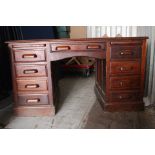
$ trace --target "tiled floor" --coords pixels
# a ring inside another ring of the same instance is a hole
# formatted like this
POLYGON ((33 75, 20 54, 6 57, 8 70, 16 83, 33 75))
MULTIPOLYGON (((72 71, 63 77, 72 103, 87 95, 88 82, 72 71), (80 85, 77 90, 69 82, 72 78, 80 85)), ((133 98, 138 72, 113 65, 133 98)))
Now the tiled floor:
MULTIPOLYGON (((66 77, 59 82, 60 88, 60 94, 59 109, 55 117, 18 117, 12 116, 12 109, 11 105, 4 110, 0 110, 0 124, 1 128, 24 129, 80 129, 78 128, 93 129, 95 128, 100 129, 111 129, 111 128, 115 129, 119 128, 123 129, 130 128, 128 129, 139 128, 155 128, 155 107, 149 107, 145 108, 145 111, 139 112, 118 112, 112 113, 103 111, 96 99, 94 92, 94 82, 95 84, 94 76, 87 78, 72 76, 74 77, 66 77)), ((7 99, 7 103, 12 101, 9 99, 7 99)))

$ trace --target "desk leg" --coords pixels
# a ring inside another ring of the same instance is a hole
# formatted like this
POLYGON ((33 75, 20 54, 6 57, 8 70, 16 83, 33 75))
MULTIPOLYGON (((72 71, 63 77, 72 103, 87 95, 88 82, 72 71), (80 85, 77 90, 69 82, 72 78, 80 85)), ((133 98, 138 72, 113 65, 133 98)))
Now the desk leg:
POLYGON ((106 60, 97 59, 96 62, 96 71, 95 86, 95 90, 96 96, 98 100, 102 106, 103 108, 106 100, 105 91, 106 93, 106 60))
POLYGON ((47 68, 48 82, 48 91, 49 99, 49 103, 52 109, 52 115, 55 115, 55 104, 54 106, 55 102, 55 91, 56 93, 55 89, 55 85, 54 70, 51 62, 49 61, 47 64, 47 68))

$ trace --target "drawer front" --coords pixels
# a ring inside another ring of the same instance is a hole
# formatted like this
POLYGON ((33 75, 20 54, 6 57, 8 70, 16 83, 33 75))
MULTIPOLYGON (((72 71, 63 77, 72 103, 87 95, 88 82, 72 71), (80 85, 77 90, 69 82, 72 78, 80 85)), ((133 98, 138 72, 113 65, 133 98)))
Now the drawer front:
POLYGON ((136 59, 141 58, 141 47, 139 46, 112 46, 111 49, 111 59, 136 59))
POLYGON ((136 101, 140 100, 141 96, 139 92, 113 92, 111 93, 110 94, 110 101, 113 102, 125 102, 136 101))
POLYGON ((15 66, 16 70, 16 73, 17 77, 29 77, 33 76, 31 77, 40 76, 47 76, 46 67, 45 65, 17 65, 15 66))
POLYGON ((17 104, 20 105, 42 105, 49 104, 48 97, 48 95, 46 94, 42 94, 44 95, 40 94, 39 95, 37 94, 38 95, 26 94, 24 95, 18 95, 17 100, 17 104))
POLYGON ((47 89, 47 80, 17 80, 17 85, 18 91, 46 91, 47 89))
POLYGON ((82 44, 83 43, 79 44, 51 44, 51 47, 52 51, 65 51, 74 50, 72 51, 77 50, 101 50, 105 49, 105 44, 103 43, 88 43, 82 44))
POLYGON ((110 88, 113 89, 133 89, 140 88, 140 77, 111 77, 110 80, 110 88))
POLYGON ((16 50, 14 51, 15 61, 18 62, 27 62, 40 61, 44 61, 46 60, 45 55, 45 51, 43 50, 34 50, 36 51, 32 50, 16 50))
POLYGON ((127 62, 111 62, 110 65, 110 73, 113 74, 140 74, 141 69, 140 66, 141 68, 140 62, 129 61, 127 62))
POLYGON ((39 48, 45 49, 46 47, 46 42, 45 44, 43 43, 39 43, 35 42, 37 43, 17 43, 12 45, 12 48, 19 49, 33 49, 31 48, 35 49, 33 48, 37 49, 35 48, 39 49, 37 48, 41 49, 39 48))

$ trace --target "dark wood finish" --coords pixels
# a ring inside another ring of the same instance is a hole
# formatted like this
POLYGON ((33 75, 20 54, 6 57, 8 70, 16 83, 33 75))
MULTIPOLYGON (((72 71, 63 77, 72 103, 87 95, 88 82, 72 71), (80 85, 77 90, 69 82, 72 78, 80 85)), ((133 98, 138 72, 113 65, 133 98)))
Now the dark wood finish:
POLYGON ((24 94, 19 94, 18 97, 18 101, 17 105, 26 105, 24 106, 28 105, 26 106, 35 105, 40 105, 49 104, 48 97, 48 95, 46 94, 26 94, 22 95, 24 94))
POLYGON ((121 74, 119 75, 128 74, 140 74, 141 68, 141 63, 137 61, 128 61, 124 62, 123 60, 123 62, 117 61, 119 62, 115 61, 113 62, 111 62, 110 65, 110 74, 121 74))
POLYGON ((87 56, 96 58, 96 72, 95 89, 96 95, 104 110, 111 111, 122 111, 126 110, 130 111, 135 110, 143 110, 144 108, 143 98, 145 73, 147 37, 116 37, 112 38, 98 38, 76 39, 63 39, 41 40, 20 40, 7 42, 9 45, 11 55, 14 99, 14 111, 17 116, 39 116, 54 115, 57 98, 57 84, 58 80, 56 72, 55 61, 75 56, 87 56))
POLYGON ((121 104, 121 102, 125 103, 131 101, 139 101, 141 96, 140 97, 140 92, 133 92, 135 91, 128 92, 130 91, 124 92, 125 91, 121 92, 116 92, 118 91, 114 92, 114 90, 111 94, 110 92, 110 102, 120 102, 121 104))
POLYGON ((25 117, 40 116, 54 116, 55 114, 55 109, 54 107, 50 105, 46 106, 40 105, 32 106, 33 105, 29 106, 22 106, 14 107, 14 114, 17 116, 25 116, 23 117, 27 116, 25 117))
POLYGON ((122 45, 124 46, 117 45, 113 46, 115 45, 111 46, 111 59, 134 59, 138 58, 137 59, 141 57, 141 46, 138 45, 137 47, 137 45, 133 46, 131 46, 127 45, 129 46, 122 45))
POLYGON ((110 89, 114 90, 117 89, 126 89, 124 90, 128 89, 130 90, 131 89, 136 89, 140 88, 140 77, 138 76, 125 76, 121 77, 110 77, 110 89))
POLYGON ((30 80, 24 79, 17 79, 17 87, 19 92, 22 91, 44 91, 48 90, 47 87, 47 81, 45 80, 39 80, 41 79, 36 80, 32 80, 28 79, 30 80))
POLYGON ((78 50, 76 51, 81 50, 79 51, 83 50, 81 51, 86 50, 94 50, 105 49, 105 44, 103 43, 83 43, 85 44, 79 43, 81 44, 71 44, 73 45, 67 44, 51 44, 51 47, 52 51, 67 51, 71 50, 73 51, 78 50))
MULTIPOLYGON (((138 40, 129 39, 128 41, 123 38, 120 42, 120 40, 111 41, 107 42, 106 57, 106 76, 104 79, 100 78, 104 81, 106 80, 106 89, 103 94, 102 91, 98 85, 96 85, 96 89, 95 90, 99 100, 101 104, 104 109, 109 111, 136 110, 140 110, 144 109, 143 97, 144 85, 144 79, 146 55, 146 39, 142 40, 136 39, 138 40), (137 97, 132 96, 135 94, 137 97), (130 99, 126 99, 130 97, 130 99), (120 53, 123 52, 123 54, 120 53)), ((100 69, 96 71, 100 72, 100 69)))
POLYGON ((40 77, 40 76, 42 77, 47 76, 47 72, 46 65, 21 65, 17 64, 16 66, 15 64, 16 72, 16 76, 19 77, 40 77))
POLYGON ((45 55, 43 50, 34 50, 36 51, 32 50, 15 50, 14 53, 15 57, 15 61, 18 62, 25 62, 40 61, 45 61, 45 55))
POLYGON ((66 52, 62 51, 56 52, 51 53, 50 60, 50 61, 54 61, 63 59, 73 57, 82 56, 86 56, 95 58, 100 59, 104 59, 105 57, 105 52, 102 51, 104 50, 100 51, 102 50, 98 51, 88 51, 84 52, 86 51, 82 51, 78 50, 80 51, 67 51, 69 52, 65 51, 66 52))

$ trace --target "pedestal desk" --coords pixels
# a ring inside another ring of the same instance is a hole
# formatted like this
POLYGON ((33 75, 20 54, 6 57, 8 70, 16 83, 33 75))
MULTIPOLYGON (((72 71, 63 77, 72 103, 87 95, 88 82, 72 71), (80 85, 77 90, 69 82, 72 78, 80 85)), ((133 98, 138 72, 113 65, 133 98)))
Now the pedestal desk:
POLYGON ((47 116, 54 115, 57 95, 56 91, 57 85, 56 86, 57 81, 55 75, 55 69, 51 62, 75 56, 86 56, 96 58, 96 68, 95 89, 96 97, 101 104, 104 110, 111 111, 122 111, 126 110, 130 111, 135 110, 142 110, 144 107, 143 98, 145 75, 147 37, 112 37, 108 38, 98 38, 76 39, 63 39, 41 40, 25 40, 11 41, 7 42, 11 53, 13 86, 14 102, 14 111, 17 116, 47 116))

